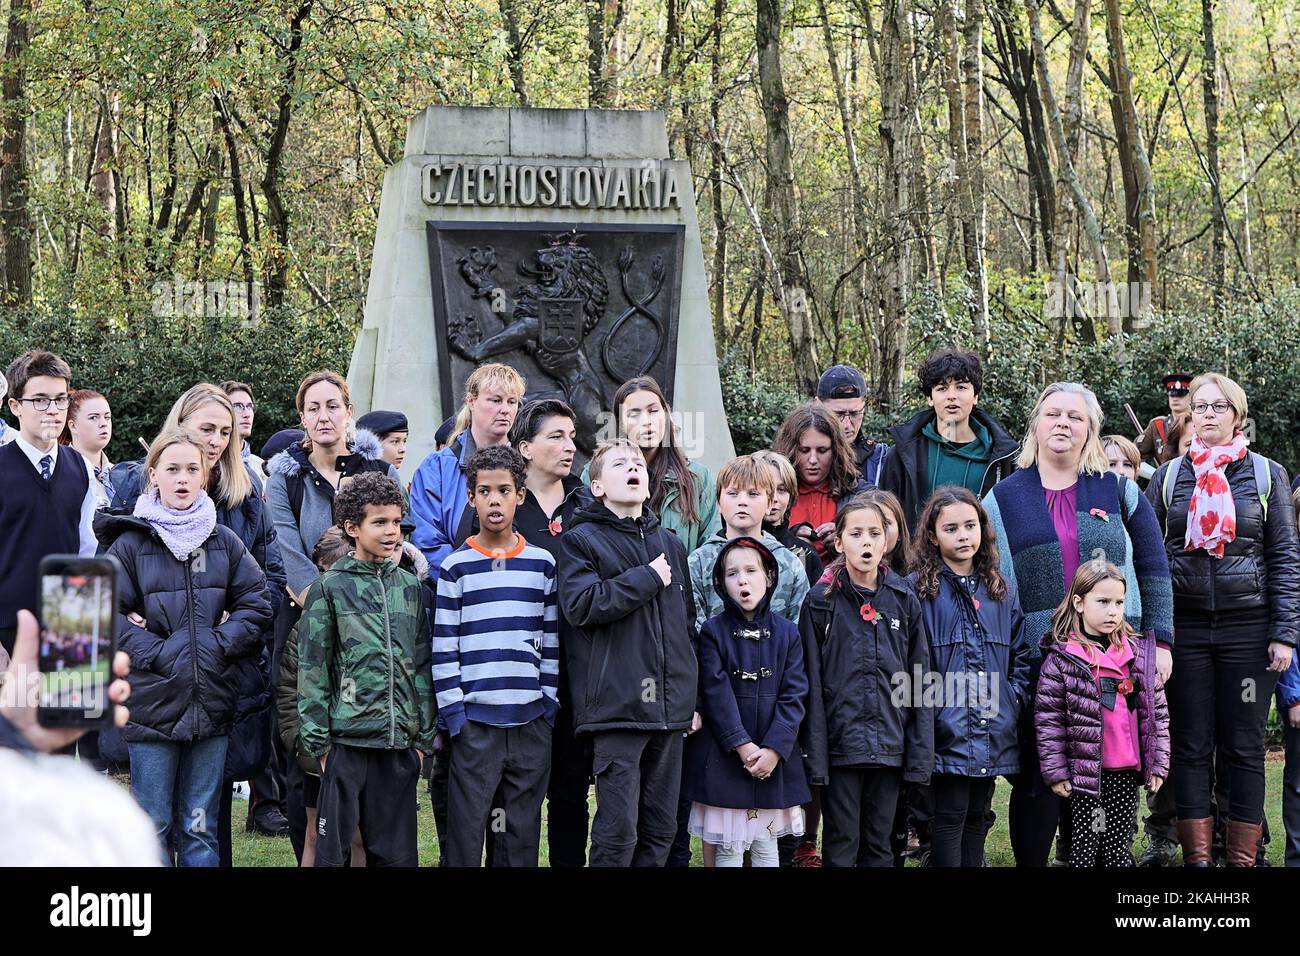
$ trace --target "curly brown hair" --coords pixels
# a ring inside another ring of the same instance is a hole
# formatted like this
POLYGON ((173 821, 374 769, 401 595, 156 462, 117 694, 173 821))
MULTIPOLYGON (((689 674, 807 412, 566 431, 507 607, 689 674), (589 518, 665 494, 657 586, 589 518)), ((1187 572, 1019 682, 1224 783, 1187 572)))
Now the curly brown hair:
POLYGON ((812 429, 827 437, 831 443, 831 459, 829 481, 829 493, 832 498, 839 499, 852 492, 856 486, 859 474, 853 450, 845 438, 839 422, 824 405, 816 401, 808 401, 797 406, 784 418, 771 448, 793 462, 798 473, 797 452, 800 438, 805 431, 812 429))
POLYGON ((944 565, 935 530, 942 510, 951 505, 965 504, 974 508, 979 520, 981 541, 973 562, 974 572, 984 583, 992 599, 999 602, 1006 597, 1007 589, 1005 581, 999 571, 999 555, 995 536, 987 513, 976 496, 966 488, 958 486, 942 486, 933 493, 922 510, 912 542, 911 565, 916 575, 916 595, 923 600, 932 600, 938 595, 940 574, 944 565))

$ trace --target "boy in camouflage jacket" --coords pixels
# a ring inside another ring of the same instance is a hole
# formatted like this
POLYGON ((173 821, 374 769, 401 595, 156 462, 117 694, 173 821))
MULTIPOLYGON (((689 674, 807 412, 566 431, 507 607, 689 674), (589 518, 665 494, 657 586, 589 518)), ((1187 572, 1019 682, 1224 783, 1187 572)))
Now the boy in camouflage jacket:
POLYGON ((396 565, 401 553, 403 498, 400 486, 384 474, 368 473, 357 476, 335 498, 335 520, 356 548, 311 585, 300 625, 298 688, 301 750, 319 759, 322 767, 317 823, 317 866, 343 866, 354 831, 360 826, 368 866, 417 864, 415 789, 423 753, 431 752, 435 722, 431 646, 425 600, 419 579, 396 565))

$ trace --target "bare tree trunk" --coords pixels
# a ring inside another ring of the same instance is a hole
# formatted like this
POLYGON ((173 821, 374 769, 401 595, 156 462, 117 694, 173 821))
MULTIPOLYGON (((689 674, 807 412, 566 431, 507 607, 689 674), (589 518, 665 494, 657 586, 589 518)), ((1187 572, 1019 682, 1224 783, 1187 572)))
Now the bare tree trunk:
MULTIPOLYGON (((1077 252, 1071 240, 1075 237, 1076 210, 1072 194, 1065 179, 1066 163, 1058 162, 1055 192, 1054 229, 1056 244, 1055 259, 1052 263, 1061 307, 1059 315, 1054 317, 1058 342, 1064 340, 1065 328, 1070 318, 1079 314, 1080 309, 1077 298, 1077 252)), ((1077 163, 1079 136, 1082 119, 1082 75, 1089 42, 1091 0, 1076 0, 1070 32, 1071 40, 1062 119, 1066 153, 1071 166, 1077 163)))
POLYGON ((714 329, 717 334, 724 332, 726 319, 728 232, 723 199, 723 166, 721 144, 721 107, 722 93, 721 84, 723 49, 723 19, 725 12, 725 0, 714 0, 712 29, 713 37, 710 67, 711 71, 710 110, 710 182, 712 213, 714 229, 712 311, 714 329))
POLYGON ((1094 258, 1098 294, 1097 298, 1107 322, 1108 332, 1115 338, 1122 353, 1121 327, 1116 292, 1100 226, 1069 157, 1061 115, 1054 93, 1047 63, 1039 13, 1038 0, 1026 0, 1026 7, 1039 82, 1053 140, 1057 150, 1059 167, 1064 169, 1066 183, 1072 194, 1084 224, 1094 258))
POLYGON ((284 304, 288 282, 289 218, 280 190, 280 182, 283 153, 293 113, 299 52, 303 41, 304 24, 312 10, 314 0, 304 0, 291 18, 289 43, 283 46, 279 57, 283 62, 283 73, 272 134, 265 155, 265 168, 260 187, 266 201, 267 220, 272 233, 273 243, 267 262, 268 275, 266 300, 269 308, 284 304))
POLYGON ((912 242, 909 215, 912 200, 909 175, 913 150, 918 149, 916 123, 916 94, 910 64, 913 53, 912 28, 907 0, 885 0, 881 11, 880 50, 877 65, 881 107, 879 131, 883 148, 884 180, 881 191, 885 256, 882 294, 883 322, 879 346, 881 357, 880 398, 883 409, 892 410, 904 394, 903 378, 909 331, 909 312, 913 277, 912 242))
POLYGON ((986 203, 983 158, 983 0, 966 0, 961 67, 964 87, 965 128, 966 138, 963 184, 970 197, 970 235, 965 240, 967 282, 971 294, 970 311, 974 333, 982 353, 987 355, 989 346, 988 295, 984 258, 986 241, 986 203))
POLYGON ((1212 187, 1212 216, 1211 273, 1213 285, 1213 300, 1216 313, 1222 315, 1226 306, 1225 280, 1226 276, 1226 215, 1221 198, 1218 131, 1217 56, 1214 21, 1215 0, 1201 0, 1203 41, 1202 82, 1206 131, 1206 162, 1212 187))
POLYGON ((1118 0, 1106 0, 1108 37, 1111 53, 1113 82, 1122 117, 1123 136, 1122 147, 1126 152, 1135 179, 1136 205, 1131 205, 1126 221, 1136 218, 1138 260, 1141 266, 1140 285, 1134 288, 1135 277, 1130 269, 1130 293, 1128 307, 1125 311, 1126 330, 1131 330, 1131 320, 1135 318, 1144 323, 1151 317, 1152 297, 1157 277, 1157 262, 1154 181, 1137 113, 1132 87, 1132 71, 1128 62, 1118 0), (1135 290, 1138 294, 1137 302, 1132 301, 1135 290))
POLYGON ((784 87, 781 58, 782 3, 778 0, 757 0, 755 27, 760 93, 766 125, 767 202, 772 210, 776 247, 772 252, 778 267, 772 270, 776 294, 789 330, 795 374, 799 387, 809 394, 814 389, 820 371, 812 329, 808 290, 802 264, 802 237, 795 188, 789 128, 789 106, 784 87))
POLYGON ((28 115, 28 96, 26 78, 26 53, 31 37, 32 0, 11 0, 7 28, 4 62, 4 72, 0 95, 3 102, 3 143, 0 147, 0 223, 3 227, 4 243, 4 283, 6 298, 10 303, 24 306, 30 303, 32 294, 31 222, 29 209, 26 126, 28 115))
POLYGON ((101 127, 97 137, 92 180, 92 192, 101 212, 95 230, 102 236, 113 236, 116 231, 117 212, 116 193, 113 181, 113 166, 117 151, 117 126, 119 110, 117 94, 104 89, 100 93, 100 105, 101 127))
POLYGON ((518 99, 518 105, 526 108, 530 105, 528 97, 523 64, 523 41, 516 9, 516 0, 498 0, 501 17, 507 33, 508 43, 508 67, 514 91, 518 99))
POLYGON ((587 27, 588 104, 590 108, 603 108, 608 106, 608 89, 605 73, 605 0, 585 0, 587 27))

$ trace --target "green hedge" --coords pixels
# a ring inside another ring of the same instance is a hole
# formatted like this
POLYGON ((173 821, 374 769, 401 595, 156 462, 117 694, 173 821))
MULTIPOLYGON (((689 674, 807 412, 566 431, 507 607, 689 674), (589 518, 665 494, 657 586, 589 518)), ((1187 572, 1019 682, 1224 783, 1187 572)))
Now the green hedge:
POLYGON ((42 310, 0 313, 0 363, 6 365, 17 354, 36 347, 58 352, 74 370, 73 386, 97 389, 110 399, 114 421, 114 437, 108 452, 114 462, 142 457, 139 439, 149 442, 156 433, 176 397, 199 381, 245 380, 254 388, 257 407, 253 439, 255 449, 279 428, 296 426, 299 418, 292 404, 297 384, 308 371, 329 367, 346 373, 355 332, 354 324, 320 311, 298 316, 286 310, 264 311, 257 327, 248 327, 237 320, 182 316, 156 316, 146 309, 124 326, 104 327, 93 319, 42 310))
MULTIPOLYGON (((1242 303, 1221 320, 1202 314, 1171 314, 1156 317, 1148 328, 1125 338, 1125 360, 1117 361, 1113 342, 1056 346, 1051 329, 1031 306, 1005 311, 994 319, 980 403, 1016 437, 1021 437, 1036 397, 1049 381, 1081 381, 1096 393, 1105 414, 1105 430, 1132 436, 1135 432, 1123 406, 1128 401, 1142 423, 1168 410, 1159 380, 1168 372, 1220 371, 1239 381, 1248 394, 1256 450, 1281 462, 1293 476, 1300 461, 1300 390, 1296 389, 1300 368, 1300 290, 1289 289, 1261 305, 1242 303)), ((800 398, 777 368, 750 370, 738 351, 724 353, 721 364, 723 396, 737 452, 766 448, 783 416, 800 398)), ((915 369, 931 351, 944 346, 973 348, 974 339, 965 320, 941 314, 914 324, 907 374, 908 406, 889 416, 869 406, 864 428, 879 436, 889 424, 905 420, 925 405, 913 390, 915 369)))

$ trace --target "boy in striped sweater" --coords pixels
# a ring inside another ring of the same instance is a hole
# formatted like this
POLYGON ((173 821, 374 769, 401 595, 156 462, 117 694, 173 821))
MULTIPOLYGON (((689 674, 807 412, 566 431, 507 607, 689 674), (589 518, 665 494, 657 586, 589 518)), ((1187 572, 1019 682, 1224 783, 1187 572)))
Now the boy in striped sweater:
POLYGON ((495 838, 493 860, 496 866, 537 866, 540 837, 540 811, 549 780, 552 729, 558 706, 558 626, 555 561, 546 550, 530 545, 513 528, 514 512, 524 499, 525 461, 507 446, 493 446, 476 452, 467 465, 468 501, 477 513, 480 530, 446 558, 440 566, 433 638, 433 674, 439 725, 452 739, 449 778, 446 866, 480 866, 485 829, 491 825, 495 838), (501 811, 492 811, 493 797, 499 790, 501 811))

